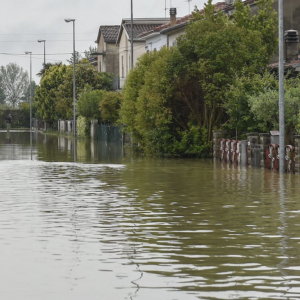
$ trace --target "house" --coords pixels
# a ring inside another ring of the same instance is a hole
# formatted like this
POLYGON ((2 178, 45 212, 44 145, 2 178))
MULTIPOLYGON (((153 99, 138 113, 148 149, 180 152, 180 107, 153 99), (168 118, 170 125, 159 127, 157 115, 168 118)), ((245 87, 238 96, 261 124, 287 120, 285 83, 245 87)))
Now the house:
POLYGON ((145 51, 148 52, 159 50, 165 46, 170 47, 176 45, 177 38, 184 33, 185 27, 190 19, 192 15, 180 18, 176 18, 177 13, 176 8, 170 8, 170 21, 167 23, 157 27, 148 32, 145 32, 139 35, 139 39, 140 38, 145 40, 145 51))
POLYGON ((105 72, 110 73, 114 75, 114 88, 117 89, 119 88, 119 60, 118 47, 116 43, 120 28, 120 25, 109 25, 105 26, 100 26, 99 29, 97 39, 95 42, 97 43, 97 53, 95 53, 97 58, 97 70, 100 72, 105 72))
POLYGON ((131 19, 123 19, 120 28, 117 39, 117 44, 119 51, 119 68, 120 88, 122 88, 125 82, 128 73, 131 67, 134 67, 139 57, 146 52, 145 47, 145 39, 139 37, 140 33, 148 32, 161 25, 167 23, 170 19, 162 18, 144 18, 142 19, 133 19, 133 25, 132 29, 133 35, 133 66, 131 64, 131 19))

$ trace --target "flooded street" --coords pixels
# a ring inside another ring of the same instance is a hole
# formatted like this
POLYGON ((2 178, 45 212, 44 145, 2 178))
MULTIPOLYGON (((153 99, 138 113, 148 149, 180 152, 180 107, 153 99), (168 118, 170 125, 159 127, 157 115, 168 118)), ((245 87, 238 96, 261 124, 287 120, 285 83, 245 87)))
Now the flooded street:
POLYGON ((29 133, 1 132, 0 137, 0 277, 0 298, 7 300, 100 300, 136 299, 141 300, 245 299, 300 299, 300 175, 287 175, 281 180, 276 172, 260 169, 244 169, 217 164, 210 160, 163 160, 135 159, 124 156, 120 145, 79 140, 75 148, 71 139, 56 136, 34 135, 31 148, 29 133))

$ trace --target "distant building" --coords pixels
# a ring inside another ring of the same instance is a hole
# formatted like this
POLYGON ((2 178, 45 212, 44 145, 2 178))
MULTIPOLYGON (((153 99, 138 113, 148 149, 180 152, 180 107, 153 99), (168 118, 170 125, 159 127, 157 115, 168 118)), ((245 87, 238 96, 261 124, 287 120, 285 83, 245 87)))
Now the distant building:
MULTIPOLYGON (((120 88, 122 88, 126 79, 128 73, 132 66, 131 65, 131 19, 123 19, 120 28, 117 40, 117 44, 119 51, 119 68, 120 88)), ((145 39, 138 37, 144 32, 148 32, 161 25, 167 23, 170 19, 160 18, 147 18, 143 19, 133 19, 133 50, 134 54, 133 59, 133 67, 134 67, 139 57, 146 52, 145 47, 145 39)))
POLYGON ((112 25, 108 26, 100 26, 96 42, 97 44, 97 53, 95 53, 97 60, 97 70, 100 72, 105 72, 110 73, 114 75, 114 88, 117 89, 119 88, 119 60, 118 47, 116 43, 120 28, 120 25, 112 25))

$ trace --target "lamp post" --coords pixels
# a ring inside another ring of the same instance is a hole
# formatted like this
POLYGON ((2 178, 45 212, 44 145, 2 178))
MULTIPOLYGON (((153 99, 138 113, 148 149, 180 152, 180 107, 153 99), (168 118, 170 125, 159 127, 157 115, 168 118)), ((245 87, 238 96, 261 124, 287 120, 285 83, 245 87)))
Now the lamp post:
POLYGON ((279 169, 280 173, 284 173, 285 169, 285 126, 285 107, 284 76, 284 31, 283 8, 283 0, 278 0, 278 13, 279 21, 278 19, 279 41, 279 153, 279 169))
POLYGON ((30 74, 29 91, 29 97, 30 113, 30 133, 32 130, 32 52, 28 51, 26 51, 25 54, 30 56, 30 74))
POLYGON ((43 43, 44 45, 44 68, 46 64, 46 47, 45 46, 46 40, 38 40, 38 43, 43 43))
POLYGON ((73 134, 75 138, 76 136, 76 86, 75 69, 75 31, 75 19, 65 19, 65 22, 69 23, 72 22, 73 24, 73 134))
POLYGON ((133 0, 131 0, 131 69, 133 69, 133 61, 134 63, 133 56, 133 0))

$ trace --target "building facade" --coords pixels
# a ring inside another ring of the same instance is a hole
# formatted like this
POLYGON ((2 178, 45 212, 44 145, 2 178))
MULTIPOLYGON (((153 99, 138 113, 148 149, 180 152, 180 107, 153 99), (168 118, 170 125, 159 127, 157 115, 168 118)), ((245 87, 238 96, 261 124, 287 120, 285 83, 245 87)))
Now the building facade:
POLYGON ((110 26, 100 26, 97 39, 96 41, 97 45, 97 70, 100 72, 106 72, 114 75, 114 89, 119 89, 119 62, 118 47, 116 43, 120 28, 120 25, 112 25, 110 26))
POLYGON ((162 18, 149 18, 144 19, 134 19, 133 22, 133 54, 133 66, 131 66, 131 19, 123 19, 120 28, 117 40, 117 44, 119 51, 119 68, 120 88, 123 87, 127 76, 132 67, 136 65, 138 58, 146 52, 145 45, 145 39, 139 37, 142 33, 150 31, 159 26, 168 22, 168 19, 162 18))

